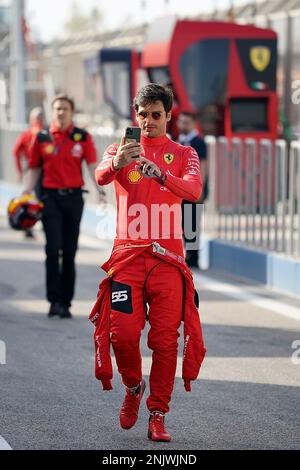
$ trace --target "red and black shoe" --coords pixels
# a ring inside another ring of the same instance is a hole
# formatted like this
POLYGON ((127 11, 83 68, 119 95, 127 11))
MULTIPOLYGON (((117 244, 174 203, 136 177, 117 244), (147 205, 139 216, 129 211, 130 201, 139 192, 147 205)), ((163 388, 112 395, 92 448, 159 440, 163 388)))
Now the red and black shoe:
POLYGON ((169 433, 167 431, 165 427, 164 421, 164 417, 165 417, 164 413, 157 411, 153 411, 150 415, 148 429, 148 438, 153 441, 160 442, 167 442, 171 441, 171 437, 169 433))
POLYGON ((138 386, 134 388, 126 388, 126 393, 124 401, 120 411, 120 424, 123 429, 129 429, 133 427, 136 423, 138 418, 138 414, 141 400, 143 396, 146 387, 146 383, 143 379, 138 386))

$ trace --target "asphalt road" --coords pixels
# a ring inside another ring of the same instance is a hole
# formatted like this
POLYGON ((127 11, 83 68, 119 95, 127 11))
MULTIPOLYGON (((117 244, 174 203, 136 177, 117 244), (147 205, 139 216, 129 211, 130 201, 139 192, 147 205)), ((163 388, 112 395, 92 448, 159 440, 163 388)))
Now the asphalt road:
MULTIPOLYGON (((185 393, 180 373, 180 359, 171 409, 166 421, 173 438, 171 443, 153 443, 147 440, 147 411, 143 400, 138 424, 129 431, 120 430, 118 416, 124 393, 119 376, 115 371, 112 392, 103 392, 93 374, 93 325, 86 319, 96 297, 98 284, 102 276, 99 266, 108 256, 107 248, 91 248, 83 238, 77 259, 78 265, 77 290, 73 308, 74 320, 47 319, 48 304, 44 301, 44 261, 42 235, 38 233, 38 240, 26 241, 20 233, 8 230, 2 219, 0 230, 0 346, 6 347, 6 364, 0 364, 0 437, 0 447, 5 445, 3 439, 14 449, 178 449, 300 449, 300 365, 292 362, 293 342, 300 339, 300 301, 275 294, 257 286, 237 282, 229 278, 223 279, 210 272, 197 274, 197 285, 200 284, 201 314, 205 339, 208 352, 199 378, 193 385, 191 394, 185 393), (243 293, 249 294, 249 300, 243 299, 243 293)), ((150 351, 146 349, 146 330, 142 342, 144 365, 144 377, 148 379, 151 360, 150 351)), ((180 343, 180 357, 183 351, 180 343)))

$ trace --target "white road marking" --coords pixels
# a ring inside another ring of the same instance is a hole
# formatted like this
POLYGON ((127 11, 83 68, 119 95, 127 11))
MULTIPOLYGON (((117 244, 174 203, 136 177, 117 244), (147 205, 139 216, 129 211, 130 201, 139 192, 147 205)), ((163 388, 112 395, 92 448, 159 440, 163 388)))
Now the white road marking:
MULTIPOLYGON (((251 383, 272 385, 300 387, 300 380, 294 365, 289 357, 206 357, 202 366, 197 380, 203 380, 232 382, 251 383)), ((142 361, 142 366, 143 376, 149 376, 152 363, 152 358, 148 356, 143 356, 142 361)), ((178 357, 177 361, 176 378, 182 379, 182 357, 178 357)), ((117 374, 117 367, 114 355, 112 359, 114 374, 117 374)))
POLYGON ((194 279, 196 287, 212 291, 243 301, 272 312, 292 319, 300 321, 300 308, 275 300, 267 299, 253 293, 247 292, 242 288, 228 283, 224 283, 194 272, 194 279))
POLYGON ((12 449, 2 436, 0 434, 0 450, 12 450, 12 449))
POLYGON ((79 246, 87 248, 95 248, 98 250, 106 250, 111 249, 113 242, 112 240, 105 240, 90 236, 83 233, 80 233, 79 240, 79 246))
MULTIPOLYGON (((12 306, 20 311, 24 312, 40 314, 44 315, 48 311, 49 305, 47 301, 43 299, 8 299, 4 304, 5 306, 12 306)), ((77 299, 73 301, 74 303, 72 306, 72 313, 76 316, 88 317, 88 315, 92 308, 95 302, 94 298, 88 301, 78 300, 77 299)), ((53 320, 57 319, 54 316, 53 320)), ((7 307, 7 312, 9 308, 7 307)))

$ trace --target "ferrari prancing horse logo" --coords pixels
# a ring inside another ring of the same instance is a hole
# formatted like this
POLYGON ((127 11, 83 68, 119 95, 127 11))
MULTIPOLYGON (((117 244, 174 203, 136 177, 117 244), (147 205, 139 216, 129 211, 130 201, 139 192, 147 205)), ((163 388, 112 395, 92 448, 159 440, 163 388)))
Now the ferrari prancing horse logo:
POLYGON ((172 154, 165 154, 163 158, 164 158, 164 160, 168 165, 172 163, 174 159, 174 155, 172 154))
POLYGON ((258 47, 254 47, 250 48, 250 59, 251 63, 256 70, 260 72, 263 72, 268 66, 270 62, 271 56, 271 52, 269 48, 265 46, 256 46, 258 47))

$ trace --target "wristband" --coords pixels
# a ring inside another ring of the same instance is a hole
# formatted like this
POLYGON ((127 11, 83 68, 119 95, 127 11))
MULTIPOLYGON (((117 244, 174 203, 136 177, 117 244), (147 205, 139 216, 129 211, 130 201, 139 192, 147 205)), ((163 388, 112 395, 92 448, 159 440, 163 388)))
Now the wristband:
POLYGON ((167 177, 166 173, 164 173, 160 168, 161 174, 161 176, 160 177, 156 176, 157 181, 161 184, 164 185, 165 182, 167 177))

